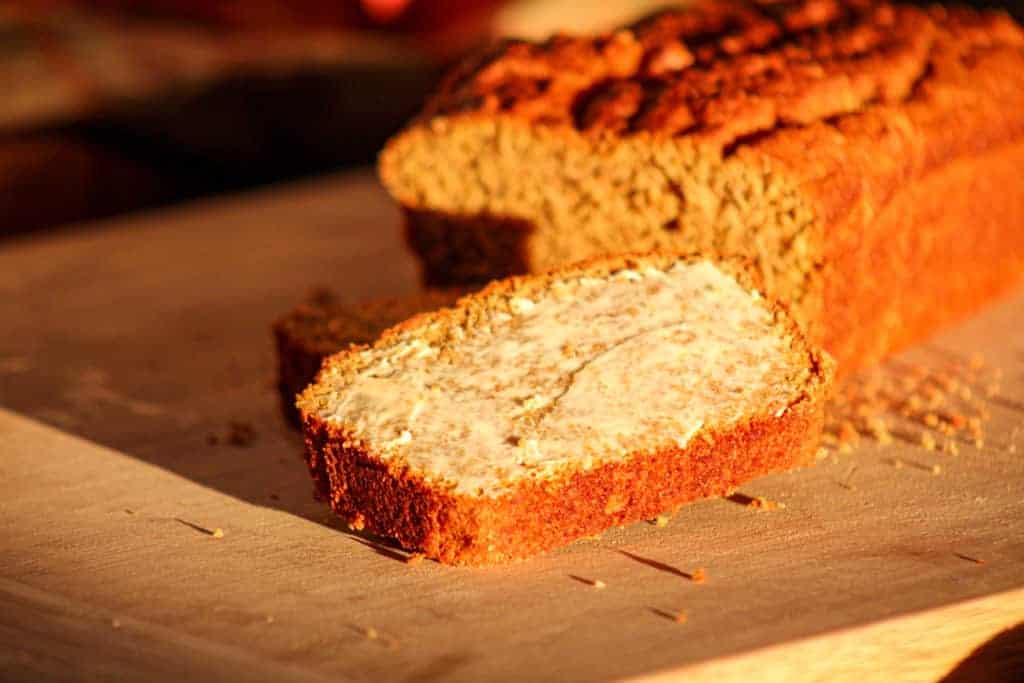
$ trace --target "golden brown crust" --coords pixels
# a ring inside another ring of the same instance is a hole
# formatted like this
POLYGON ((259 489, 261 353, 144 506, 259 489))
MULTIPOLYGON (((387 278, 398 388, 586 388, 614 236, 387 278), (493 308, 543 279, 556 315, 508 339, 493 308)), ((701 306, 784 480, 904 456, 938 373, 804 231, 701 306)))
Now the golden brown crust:
POLYGON ((1024 219, 1024 192, 1014 189, 1024 168, 1024 141, 994 149, 980 156, 953 161, 906 185, 867 220, 862 205, 835 227, 835 232, 845 234, 844 245, 856 238, 856 247, 840 248, 838 239, 832 244, 825 294, 826 325, 824 347, 851 367, 867 366, 898 350, 909 347, 944 326, 958 321, 1021 282, 1024 272, 1024 230, 1012 228, 1024 219))
POLYGON ((308 415, 305 420, 306 447, 331 483, 329 501, 334 511, 355 527, 396 540, 401 546, 448 564, 479 565, 525 558, 615 526, 642 520, 696 499, 724 495, 750 479, 776 471, 813 464, 822 422, 822 401, 817 396, 794 407, 781 417, 751 421, 725 434, 706 434, 683 449, 671 448, 651 454, 635 454, 624 462, 573 473, 555 481, 523 483, 512 495, 496 498, 472 498, 452 495, 403 470, 394 469, 346 445, 345 434, 335 426, 308 415))
POLYGON ((567 127, 589 134, 690 136, 725 147, 748 135, 784 126, 805 125, 861 109, 872 103, 901 103, 927 74, 932 48, 961 50, 1023 44, 1021 34, 1004 15, 925 9, 868 0, 804 0, 761 4, 723 0, 663 12, 628 28, 598 37, 557 36, 543 43, 509 41, 468 61, 450 75, 424 109, 424 117, 481 115, 514 117, 530 124, 567 127))
POLYGON ((803 178, 804 190, 815 203, 822 227, 824 345, 836 358, 843 374, 875 362, 930 335, 933 331, 974 311, 1024 278, 1024 240, 1018 227, 1024 216, 1024 187, 1019 169, 1024 161, 1024 50, 999 40, 1001 22, 988 25, 978 13, 951 11, 946 25, 957 27, 942 38, 944 47, 932 51, 928 77, 919 84, 912 97, 899 106, 878 107, 825 124, 781 131, 743 151, 769 155, 803 178))
MULTIPOLYGON (((670 448, 653 453, 635 453, 622 462, 601 465, 589 471, 569 469, 555 477, 518 483, 510 493, 496 497, 457 495, 398 464, 375 458, 369 445, 350 434, 342 424, 320 419, 316 387, 307 388, 298 403, 303 419, 308 462, 316 480, 330 482, 329 500, 336 512, 357 527, 395 539, 405 547, 450 564, 481 564, 522 558, 617 525, 642 519, 696 498, 723 494, 746 480, 769 472, 812 463, 823 420, 822 406, 831 383, 832 363, 828 357, 806 346, 800 331, 781 305, 768 304, 793 339, 793 352, 801 355, 811 374, 798 397, 780 414, 759 416, 723 433, 702 429, 685 448, 670 448)), ((504 307, 509 297, 536 294, 558 279, 580 275, 599 277, 627 268, 664 267, 674 262, 704 260, 708 257, 650 253, 596 258, 540 275, 508 278, 463 298, 454 307, 417 315, 383 333, 373 347, 385 347, 410 334, 443 338, 449 329, 474 325, 482 308, 504 307)), ((324 373, 357 370, 366 347, 355 346, 326 360, 324 373)), ((719 260, 717 265, 734 276, 748 290, 758 289, 757 275, 739 260, 719 260)))

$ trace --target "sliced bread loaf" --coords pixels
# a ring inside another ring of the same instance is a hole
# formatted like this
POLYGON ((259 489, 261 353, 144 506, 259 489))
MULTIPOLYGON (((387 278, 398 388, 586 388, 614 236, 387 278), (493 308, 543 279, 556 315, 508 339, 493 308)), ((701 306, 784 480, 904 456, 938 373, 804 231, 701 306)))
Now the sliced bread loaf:
POLYGON ((647 518, 695 498, 721 495, 754 476, 812 462, 821 427, 823 394, 829 382, 831 361, 807 344, 788 314, 759 295, 752 273, 736 262, 687 256, 655 255, 607 257, 543 274, 500 281, 444 310, 420 315, 389 330, 371 346, 355 346, 328 359, 317 379, 299 398, 310 468, 327 476, 331 506, 353 526, 395 539, 403 546, 448 563, 479 564, 525 557, 620 524, 647 518))
POLYGON ((918 340, 1021 282, 1024 265, 1024 33, 1005 14, 864 0, 711 1, 694 2, 602 36, 558 36, 541 43, 508 41, 454 68, 417 120, 391 141, 380 158, 380 175, 389 192, 407 209, 409 241, 423 262, 428 283, 453 283, 530 272, 605 253, 648 250, 717 251, 745 256, 758 268, 769 294, 790 303, 793 314, 848 372, 918 340))

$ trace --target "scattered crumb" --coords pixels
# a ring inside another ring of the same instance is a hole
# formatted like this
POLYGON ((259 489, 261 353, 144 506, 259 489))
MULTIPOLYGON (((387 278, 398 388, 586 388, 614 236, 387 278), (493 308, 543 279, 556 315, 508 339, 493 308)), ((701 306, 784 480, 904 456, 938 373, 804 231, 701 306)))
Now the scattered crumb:
POLYGON ((211 537, 219 539, 224 537, 224 531, 220 528, 216 528, 211 532, 211 537))
POLYGON ((250 423, 243 421, 231 421, 228 426, 227 442, 232 446, 247 447, 251 445, 256 439, 256 431, 250 423))
POLYGON ((706 582, 706 571, 702 568, 696 568, 690 575, 690 579, 695 583, 702 584, 706 582))
POLYGON ((667 526, 669 522, 669 517, 664 515, 659 515, 650 522, 657 527, 662 528, 667 526))
POLYGON ((413 553, 405 558, 406 564, 413 566, 421 563, 426 556, 422 553, 413 553))
POLYGON ((596 579, 591 582, 591 585, 596 589, 604 589, 606 586, 605 582, 599 579, 596 579))
POLYGON ((235 447, 247 447, 253 444, 256 440, 257 433, 254 427, 248 422, 244 421, 233 420, 228 423, 226 430, 223 434, 215 433, 209 433, 206 437, 206 443, 211 446, 217 445, 223 442, 235 447))
POLYGON ((786 507, 784 503, 773 501, 763 497, 757 496, 750 499, 746 506, 756 509, 768 511, 778 509, 785 509, 786 507))
POLYGON ((975 448, 979 450, 983 450, 985 445, 985 441, 980 438, 978 438, 974 440, 974 444, 975 448))
POLYGON ((366 638, 371 640, 375 640, 379 638, 379 632, 373 627, 368 627, 364 629, 364 634, 366 638))
POLYGON ((884 446, 900 440, 918 444, 928 450, 938 450, 940 444, 967 431, 967 442, 985 439, 984 426, 991 414, 986 398, 997 395, 1002 372, 984 362, 976 363, 951 351, 935 349, 937 361, 928 365, 893 361, 871 371, 859 373, 843 382, 829 406, 823 443, 827 451, 847 453, 864 436, 884 446))
POLYGON ((351 530, 360 531, 365 528, 365 518, 361 513, 356 513, 352 519, 347 522, 348 526, 351 530))
POLYGON ((959 449, 955 441, 950 439, 945 441, 944 446, 944 451, 954 456, 959 454, 959 449))
POLYGON ((893 438, 889 430, 887 422, 883 419, 879 417, 873 417, 868 419, 867 424, 867 429, 875 440, 882 445, 887 445, 893 443, 893 438))
POLYGON ((674 619, 676 623, 681 624, 686 622, 688 617, 687 612, 680 610, 675 615, 674 619))
POLYGON ((938 476, 941 475, 942 471, 941 465, 937 464, 933 464, 931 468, 931 472, 934 476, 938 476))

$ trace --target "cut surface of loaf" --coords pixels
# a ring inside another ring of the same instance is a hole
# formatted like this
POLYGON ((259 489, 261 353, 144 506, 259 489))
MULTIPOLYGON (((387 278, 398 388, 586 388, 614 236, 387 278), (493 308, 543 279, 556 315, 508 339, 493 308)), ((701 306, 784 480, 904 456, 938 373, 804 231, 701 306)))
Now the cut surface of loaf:
POLYGON ((353 344, 366 344, 372 342, 386 329, 418 313, 453 304, 466 288, 448 288, 427 290, 403 297, 373 300, 359 303, 343 303, 336 294, 328 290, 319 290, 310 294, 304 302, 281 317, 273 324, 272 329, 276 345, 278 365, 278 383, 283 413, 288 421, 297 426, 301 423, 295 404, 296 396, 314 380, 324 358, 353 344))
POLYGON ((776 3, 701 2, 688 9, 666 11, 631 27, 597 37, 556 37, 543 43, 510 41, 467 61, 449 75, 417 121, 390 142, 380 158, 380 178, 407 211, 409 242, 421 257, 428 282, 457 282, 541 270, 572 260, 625 250, 670 249, 738 254, 753 261, 770 295, 786 301, 813 340, 822 341, 846 373, 920 338, 1019 282, 1024 265, 1024 177, 1024 34, 1004 14, 899 5, 868 0, 808 0, 776 3))
POLYGON ((720 495, 752 477, 812 461, 821 424, 821 404, 830 362, 806 344, 791 318, 761 297, 750 274, 734 263, 691 257, 649 255, 606 258, 541 275, 497 282, 448 309, 421 315, 388 331, 371 347, 355 347, 332 357, 300 399, 310 466, 327 474, 332 507, 349 522, 446 562, 476 564, 524 557, 616 525, 648 517, 697 497, 720 495))

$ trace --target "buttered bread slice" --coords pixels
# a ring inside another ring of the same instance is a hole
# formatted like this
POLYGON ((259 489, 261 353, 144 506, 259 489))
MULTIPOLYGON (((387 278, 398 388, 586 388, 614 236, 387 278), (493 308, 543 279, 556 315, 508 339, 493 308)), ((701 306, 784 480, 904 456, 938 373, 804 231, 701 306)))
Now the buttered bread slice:
POLYGON ((752 277, 739 263, 673 254, 605 258, 543 274, 499 281, 450 308, 417 316, 387 331, 373 346, 358 346, 329 358, 317 379, 299 398, 310 466, 329 480, 331 506, 353 526, 395 539, 403 546, 448 563, 479 564, 522 558, 623 523, 647 518, 695 498, 722 495, 751 477, 812 462, 821 427, 823 394, 829 380, 831 361, 808 345, 786 313, 761 297, 752 277))

